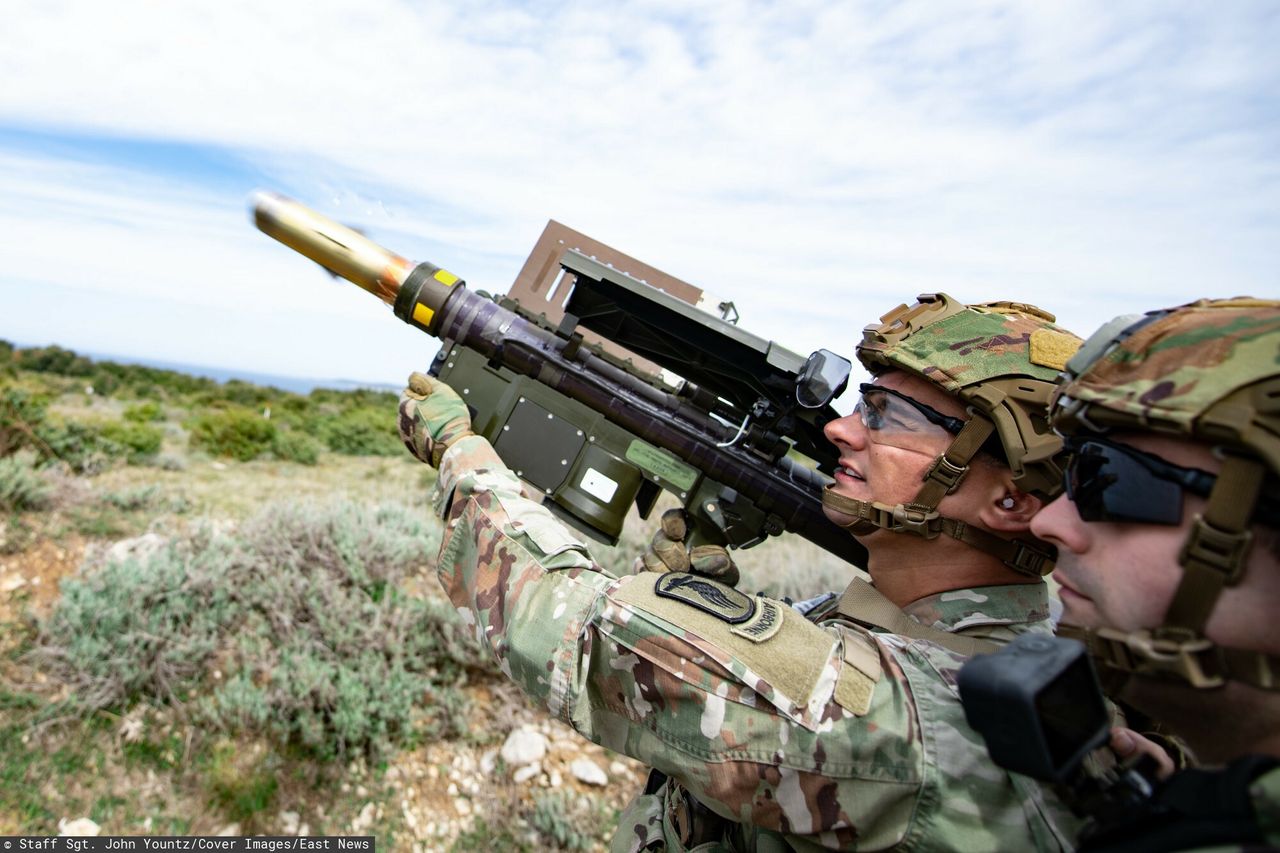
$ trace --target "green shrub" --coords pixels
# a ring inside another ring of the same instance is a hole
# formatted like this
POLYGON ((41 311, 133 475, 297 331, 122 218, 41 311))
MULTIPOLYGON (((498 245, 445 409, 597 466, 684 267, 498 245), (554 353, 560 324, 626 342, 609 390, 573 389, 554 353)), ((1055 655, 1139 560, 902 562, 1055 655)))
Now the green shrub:
POLYGON ((321 447, 315 440, 303 433, 291 430, 278 430, 272 442, 271 451, 274 456, 279 459, 307 465, 313 465, 317 463, 321 447))
POLYGON ((161 421, 165 420, 164 410, 157 402, 148 401, 127 407, 122 416, 124 420, 136 423, 145 423, 161 421))
POLYGON ((52 373, 70 376, 87 377, 93 374, 93 364, 91 360, 65 348, 54 345, 47 347, 40 347, 17 350, 16 355, 18 364, 21 368, 35 372, 52 373))
POLYGON ((41 441, 39 434, 45 427, 47 401, 21 389, 9 387, 0 389, 0 457, 9 455, 24 447, 39 448, 41 441))
POLYGON ((255 412, 242 408, 231 408, 197 416, 189 425, 191 447, 202 449, 216 456, 225 456, 241 461, 248 461, 270 452, 277 433, 276 426, 255 412))
POLYGON ((9 511, 38 510, 48 508, 51 503, 53 488, 35 469, 37 458, 34 452, 26 450, 0 459, 0 510, 9 511))
POLYGON ((141 464, 154 458, 159 452, 163 438, 163 432, 158 428, 144 423, 129 421, 110 421, 100 427, 100 436, 123 450, 123 454, 130 464, 141 464))
POLYGON ((215 804, 230 818, 238 823, 245 824, 253 820, 273 803, 278 787, 279 766, 277 758, 258 746, 222 742, 215 745, 206 759, 202 774, 215 804))
POLYGON ((48 415, 46 398, 18 388, 0 388, 0 458, 23 448, 29 448, 37 454, 42 462, 61 460, 77 473, 92 474, 105 469, 112 459, 127 454, 127 448, 105 437, 97 425, 72 421, 63 421, 48 415))
POLYGON ((208 725, 232 732, 259 733, 317 758, 335 758, 355 752, 377 753, 426 731, 438 736, 458 736, 467 730, 466 702, 453 685, 470 670, 490 670, 493 665, 446 602, 408 597, 400 590, 404 579, 435 551, 440 529, 406 507, 365 508, 342 504, 327 508, 276 506, 245 523, 234 537, 203 528, 174 541, 147 559, 108 564, 75 580, 64 581, 62 600, 40 626, 39 656, 73 687, 81 710, 123 706, 139 697, 162 703, 206 690, 192 705, 208 725), (221 679, 211 677, 214 665, 221 667, 221 679))
POLYGON ((602 839, 607 838, 616 818, 616 811, 597 799, 584 795, 577 795, 568 791, 553 791, 534 795, 534 808, 528 820, 542 837, 544 844, 552 849, 572 851, 593 849, 602 839))
POLYGON ((317 388, 310 393, 309 398, 313 403, 336 405, 346 408, 370 408, 394 411, 399 395, 389 392, 362 388, 346 391, 323 388, 317 388))
POLYGON ((151 485, 136 487, 115 492, 108 492, 102 496, 102 503, 124 511, 137 511, 156 508, 162 501, 163 495, 159 486, 151 485))
POLYGON ((398 435, 394 404, 384 408, 361 407, 350 409, 323 422, 320 429, 326 444, 333 451, 348 455, 369 455, 396 456, 404 453, 404 446, 398 435))

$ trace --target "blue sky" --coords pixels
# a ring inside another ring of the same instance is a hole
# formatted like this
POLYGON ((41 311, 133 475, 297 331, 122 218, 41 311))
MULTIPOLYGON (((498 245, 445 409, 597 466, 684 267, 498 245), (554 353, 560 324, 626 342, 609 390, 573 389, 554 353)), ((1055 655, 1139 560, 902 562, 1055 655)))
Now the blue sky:
POLYGON ((775 3, 652 0, 616 4, 313 0, 88 3, 12 0, 0 43, 0 338, 272 373, 392 382, 427 363, 436 346, 355 288, 336 283, 250 226, 245 203, 253 188, 276 189, 362 229, 404 255, 445 265, 484 290, 505 291, 548 218, 552 217, 738 304, 744 328, 797 349, 850 350, 862 326, 920 292, 943 290, 968 301, 1015 299, 1037 303, 1083 334, 1113 316, 1215 295, 1280 296, 1280 6, 1269 2, 775 3))

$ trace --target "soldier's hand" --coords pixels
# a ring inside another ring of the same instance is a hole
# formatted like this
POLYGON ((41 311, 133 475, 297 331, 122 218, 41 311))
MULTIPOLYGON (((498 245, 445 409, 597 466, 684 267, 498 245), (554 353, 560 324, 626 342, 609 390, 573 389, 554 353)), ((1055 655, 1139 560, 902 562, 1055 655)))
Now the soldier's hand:
POLYGON ((663 513, 659 528, 653 536, 649 549, 636 560, 635 571, 670 572, 689 572, 713 579, 734 587, 739 579, 739 571, 726 549, 718 545, 700 545, 690 548, 686 545, 690 530, 688 516, 682 508, 672 508, 663 513))
POLYGON ((1176 768, 1173 759, 1161 745, 1133 730, 1121 727, 1116 727, 1111 730, 1109 745, 1112 751, 1122 760, 1128 759, 1141 755, 1147 755, 1155 761, 1157 779, 1163 781, 1173 774, 1176 768))
POLYGON ((465 403, 445 382, 415 371, 410 375, 407 387, 400 397, 398 424, 400 435, 409 451, 420 460, 435 467, 439 466, 441 458, 450 445, 464 437, 473 435, 469 412, 465 403))

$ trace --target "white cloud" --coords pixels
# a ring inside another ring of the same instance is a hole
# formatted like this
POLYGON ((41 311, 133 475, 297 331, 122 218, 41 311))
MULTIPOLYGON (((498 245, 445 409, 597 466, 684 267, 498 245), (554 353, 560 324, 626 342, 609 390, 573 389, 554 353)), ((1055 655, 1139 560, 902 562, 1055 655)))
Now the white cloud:
MULTIPOLYGON (((1042 304, 1083 333, 1113 315, 1210 295, 1280 295, 1277 229, 1280 63, 1274 51, 1280 18, 1266 3, 975 3, 641 2, 610 4, 323 2, 12 2, 0 40, 0 94, 0 124, 221 145, 322 211, 368 225, 400 251, 446 264, 487 290, 505 289, 546 218, 554 217, 738 303, 747 328, 797 348, 847 348, 863 324, 920 291, 944 289, 966 299, 1014 298, 1042 304)), ((148 172, 145 164, 70 167, 55 160, 1 164, 0 228, 21 238, 0 266, 0 277, 74 276, 84 287, 152 294, 245 311, 281 311, 297 301, 293 284, 252 299, 258 281, 286 282, 311 267, 270 247, 244 223, 242 186, 221 191, 148 172), (175 269, 196 283, 186 295, 174 288, 175 269)), ((367 297, 331 287, 310 308, 332 316, 367 297)), ((299 356, 300 338, 281 359, 334 359, 330 340, 299 356)))

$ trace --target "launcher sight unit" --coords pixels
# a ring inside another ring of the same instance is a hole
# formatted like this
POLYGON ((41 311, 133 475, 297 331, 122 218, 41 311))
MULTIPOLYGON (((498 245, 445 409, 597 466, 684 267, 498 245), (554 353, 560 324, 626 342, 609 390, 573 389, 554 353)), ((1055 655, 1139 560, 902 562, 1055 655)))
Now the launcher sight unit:
MULTIPOLYGON (((474 431, 488 438, 506 464, 544 497, 544 504, 582 532, 613 545, 633 504, 646 519, 663 489, 675 495, 693 519, 696 541, 745 548, 785 531, 794 532, 856 565, 865 566, 866 549, 823 516, 820 493, 837 463, 836 449, 823 438, 823 426, 838 415, 829 404, 846 386, 851 363, 824 349, 804 358, 643 281, 602 257, 606 255, 655 278, 664 274, 552 222, 539 246, 553 251, 532 257, 525 267, 556 278, 555 295, 495 298, 466 288, 460 278, 430 263, 411 263, 358 233, 282 196, 261 191, 252 198, 253 220, 260 230, 391 305, 397 317, 444 342, 429 371, 458 391, 470 409, 474 431), (587 246, 591 255, 570 246, 587 246)), ((673 289, 697 290, 671 278, 673 289)))

